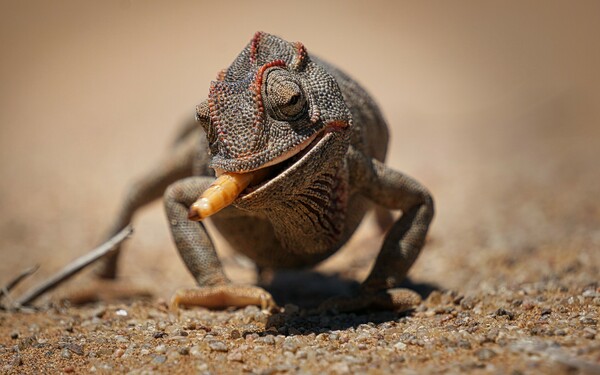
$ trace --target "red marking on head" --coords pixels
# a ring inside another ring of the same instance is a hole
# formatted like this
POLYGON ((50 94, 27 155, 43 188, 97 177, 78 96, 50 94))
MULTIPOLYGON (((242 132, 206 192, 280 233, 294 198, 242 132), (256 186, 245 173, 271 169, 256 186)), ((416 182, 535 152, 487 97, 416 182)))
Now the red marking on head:
POLYGON ((328 123, 327 124, 327 129, 331 131, 339 131, 349 126, 349 123, 346 121, 339 120, 335 120, 328 123))
POLYGON ((261 90, 263 81, 264 73, 267 69, 274 67, 285 67, 286 65, 285 61, 281 60, 275 60, 265 64, 259 68, 256 74, 255 80, 253 84, 254 85, 253 89, 255 93, 254 98, 256 105, 256 115, 255 124, 261 124, 264 113, 264 106, 262 98, 262 94, 261 90))
POLYGON ((307 52, 305 46, 300 42, 296 42, 295 45, 296 51, 296 55, 292 64, 294 69, 297 70, 301 68, 305 61, 307 56, 307 52))
POLYGON ((227 111, 227 118, 237 115, 232 110, 231 106, 223 105, 225 101, 232 99, 227 97, 228 93, 239 96, 240 100, 247 100, 246 105, 252 106, 250 99, 254 102, 252 118, 250 123, 252 127, 248 133, 251 138, 250 142, 259 142, 262 132, 266 115, 262 94, 262 88, 267 70, 271 68, 278 67, 284 68, 288 65, 282 60, 274 60, 256 68, 251 68, 255 73, 243 80, 248 85, 240 86, 238 82, 225 82, 224 80, 226 71, 221 72, 217 78, 219 80, 211 82, 209 94, 209 111, 211 122, 215 129, 215 137, 227 149, 229 140, 226 128, 232 124, 222 123, 221 115, 220 111, 227 111))
POLYGON ((216 80, 219 81, 224 81, 227 71, 227 69, 222 69, 217 75, 216 80))
POLYGON ((313 106, 313 107, 310 120, 313 124, 317 123, 320 119, 321 116, 320 111, 316 106, 313 106))
POLYGON ((251 42, 250 51, 250 61, 253 65, 257 62, 258 50, 259 44, 262 38, 263 34, 263 32, 259 31, 257 32, 256 32, 251 42))
POLYGON ((260 67, 256 75, 255 82, 256 86, 259 90, 262 85, 263 78, 264 72, 268 69, 272 67, 284 67, 286 66, 286 62, 282 60, 275 60, 268 63, 267 63, 260 67))

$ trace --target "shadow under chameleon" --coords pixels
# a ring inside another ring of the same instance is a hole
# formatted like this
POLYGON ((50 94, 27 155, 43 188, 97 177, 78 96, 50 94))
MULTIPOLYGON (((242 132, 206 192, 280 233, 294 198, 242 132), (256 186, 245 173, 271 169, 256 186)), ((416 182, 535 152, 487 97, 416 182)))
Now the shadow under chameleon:
MULTIPOLYGON (((321 303, 329 298, 337 296, 350 296, 358 291, 360 284, 354 280, 345 279, 338 275, 327 275, 314 271, 286 271, 276 272, 270 283, 262 286, 273 295, 276 302, 281 306, 288 305, 284 312, 272 315, 267 322, 267 330, 264 334, 304 335, 314 333, 324 333, 337 330, 342 330, 368 323, 380 324, 386 322, 395 321, 408 315, 410 311, 399 312, 387 310, 368 309, 349 313, 319 312, 315 310, 321 303)), ((406 278, 399 287, 414 290, 425 300, 432 291, 440 289, 436 285, 425 283, 415 283, 406 278)))

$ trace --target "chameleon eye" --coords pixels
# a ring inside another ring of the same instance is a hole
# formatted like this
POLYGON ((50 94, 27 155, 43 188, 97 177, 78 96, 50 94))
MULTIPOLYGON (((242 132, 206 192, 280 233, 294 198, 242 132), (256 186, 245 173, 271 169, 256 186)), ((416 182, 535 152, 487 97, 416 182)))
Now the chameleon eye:
POLYGON ((266 89, 267 101, 273 116, 280 120, 293 120, 298 118, 306 112, 306 99, 303 91, 299 83, 287 71, 280 69, 276 69, 269 72, 266 82, 266 89))

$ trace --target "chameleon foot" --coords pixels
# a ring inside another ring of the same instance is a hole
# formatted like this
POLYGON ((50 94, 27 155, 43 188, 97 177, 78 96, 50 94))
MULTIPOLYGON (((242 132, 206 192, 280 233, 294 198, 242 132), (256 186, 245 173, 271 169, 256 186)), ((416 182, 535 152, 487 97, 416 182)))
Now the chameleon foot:
POLYGON ((171 310, 176 311, 180 305, 189 306, 198 306, 213 309, 221 309, 229 307, 244 307, 250 305, 258 305, 264 310, 271 310, 277 306, 270 293, 260 287, 249 285, 224 284, 215 286, 199 287, 191 289, 179 289, 173 296, 171 300, 171 310))
POLYGON ((401 312, 409 310, 417 306, 422 300, 420 295, 413 290, 402 288, 395 288, 372 295, 374 298, 373 303, 374 307, 385 309, 389 309, 401 312))
POLYGON ((364 292, 358 295, 350 297, 336 297, 330 298, 325 301, 319 306, 318 310, 322 311, 335 310, 339 312, 347 312, 367 309, 368 308, 391 310, 401 312, 409 310, 413 308, 421 302, 421 297, 415 292, 411 290, 402 288, 396 288, 383 291, 370 293, 364 292))

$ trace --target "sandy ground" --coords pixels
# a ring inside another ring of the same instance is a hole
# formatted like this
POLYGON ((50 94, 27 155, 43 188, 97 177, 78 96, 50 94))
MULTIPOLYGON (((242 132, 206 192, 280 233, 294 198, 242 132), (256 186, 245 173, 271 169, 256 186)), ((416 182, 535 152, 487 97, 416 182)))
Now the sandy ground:
MULTIPOLYGON (((116 372, 151 373, 279 373, 600 373, 600 283, 600 94, 599 2, 520 2, 509 5, 470 3, 387 3, 303 2, 302 6, 247 2, 224 8, 215 3, 181 2, 170 6, 156 2, 126 1, 87 3, 64 1, 57 5, 44 2, 1 2, 0 7, 0 101, 0 208, 0 286, 34 263, 42 267, 12 294, 17 296, 100 242, 128 184, 160 159, 178 125, 193 114, 194 106, 206 96, 210 79, 233 59, 257 29, 304 42, 309 51, 338 64, 364 84, 378 101, 392 128, 389 164, 418 178, 433 192, 438 210, 426 248, 410 273, 410 283, 426 300, 410 314, 368 311, 355 314, 312 314, 309 308, 321 298, 348 291, 367 274, 382 239, 369 217, 347 247, 313 271, 277 275, 271 290, 286 311, 269 316, 255 308, 233 311, 184 310, 179 317, 169 316, 165 302, 175 289, 193 284, 170 240, 161 205, 152 203, 135 218, 135 236, 126 243, 120 284, 151 292, 154 297, 73 307, 57 304, 43 311, 0 312, 0 369, 3 373, 116 372)), ((219 238, 219 249, 231 279, 251 283, 256 278, 248 261, 234 255, 219 238)), ((86 272, 38 302, 41 307, 64 293, 89 286, 92 280, 86 272)))

